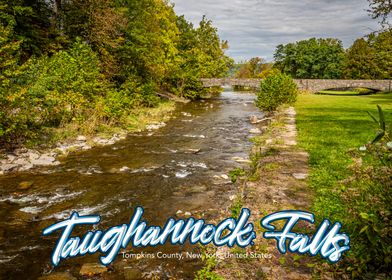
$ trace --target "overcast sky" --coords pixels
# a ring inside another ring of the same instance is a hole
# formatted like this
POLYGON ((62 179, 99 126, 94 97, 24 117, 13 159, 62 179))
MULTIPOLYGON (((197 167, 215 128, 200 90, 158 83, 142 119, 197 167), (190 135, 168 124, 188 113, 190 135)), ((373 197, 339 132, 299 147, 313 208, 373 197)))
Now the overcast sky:
POLYGON ((196 25, 205 14, 211 20, 218 29, 221 39, 228 40, 230 47, 228 54, 237 61, 257 56, 263 57, 270 61, 273 59, 274 50, 277 45, 314 37, 333 37, 341 39, 346 48, 350 46, 354 40, 378 29, 378 22, 370 18, 366 11, 368 4, 367 0, 173 0, 177 14, 184 16, 196 25))

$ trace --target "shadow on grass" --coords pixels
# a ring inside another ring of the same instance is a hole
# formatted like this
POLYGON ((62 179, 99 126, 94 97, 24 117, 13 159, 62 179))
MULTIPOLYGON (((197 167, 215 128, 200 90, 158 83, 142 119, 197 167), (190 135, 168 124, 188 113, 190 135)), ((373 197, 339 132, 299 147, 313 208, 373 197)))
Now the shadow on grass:
POLYGON ((391 104, 392 106, 392 93, 387 93, 383 94, 379 94, 368 97, 370 99, 374 99, 370 102, 373 104, 391 104))

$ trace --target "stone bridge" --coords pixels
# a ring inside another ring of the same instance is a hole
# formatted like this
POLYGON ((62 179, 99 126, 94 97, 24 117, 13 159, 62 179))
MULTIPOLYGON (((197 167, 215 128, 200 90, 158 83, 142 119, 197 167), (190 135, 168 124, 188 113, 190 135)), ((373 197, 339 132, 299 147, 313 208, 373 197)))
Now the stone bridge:
MULTIPOLYGON (((380 91, 391 91, 392 87, 392 80, 345 80, 323 79, 298 79, 294 80, 297 84, 300 90, 304 90, 315 93, 319 91, 328 89, 349 88, 366 88, 375 90, 380 91)), ((227 78, 223 78, 217 79, 214 78, 210 79, 201 79, 204 87, 223 86, 239 86, 255 88, 259 88, 260 79, 243 79, 227 78)))

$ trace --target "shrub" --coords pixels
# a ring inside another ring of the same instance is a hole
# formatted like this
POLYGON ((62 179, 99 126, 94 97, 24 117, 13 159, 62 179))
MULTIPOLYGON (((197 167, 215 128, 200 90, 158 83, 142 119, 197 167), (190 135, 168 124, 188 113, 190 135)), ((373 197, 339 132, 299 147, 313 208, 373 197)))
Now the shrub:
POLYGON ((270 68, 272 69, 268 69, 261 72, 258 76, 258 78, 263 79, 264 79, 272 75, 280 74, 282 72, 279 69, 275 68, 270 68))
POLYGON ((90 114, 100 96, 104 96, 108 90, 108 86, 102 79, 99 67, 99 61, 96 55, 89 46, 77 39, 69 51, 61 51, 50 57, 32 58, 21 67, 24 71, 12 79, 12 86, 1 92, 0 105, 1 116, 0 123, 0 144, 16 144, 35 136, 39 130, 45 127, 56 127, 74 121, 83 122, 90 114))
POLYGON ((392 150, 385 145, 378 143, 376 144, 367 144, 367 152, 357 153, 354 157, 355 164, 349 167, 353 174, 347 179, 342 182, 342 197, 345 209, 345 217, 342 221, 345 225, 347 230, 350 234, 352 249, 347 260, 347 270, 351 273, 353 278, 357 278, 367 272, 369 279, 373 278, 380 273, 390 273, 390 268, 392 264, 392 179, 392 150), (380 154, 383 154, 383 161, 379 161, 380 154), (367 161, 366 165, 361 163, 367 161))
POLYGON ((258 95, 257 94, 256 106, 262 110, 269 112, 275 111, 280 105, 286 104, 290 104, 295 103, 298 92, 297 86, 291 77, 285 74, 277 73, 267 77, 266 79, 261 81, 260 85, 260 89, 258 95))
POLYGON ((155 107, 159 104, 160 100, 156 93, 156 86, 152 81, 141 86, 140 90, 141 104, 142 106, 149 107, 155 107))
POLYGON ((348 270, 354 278, 360 277, 366 273, 365 277, 369 278, 373 278, 380 273, 390 273, 390 268, 392 264, 392 179, 392 144, 389 129, 385 121, 384 113, 381 107, 377 105, 378 109, 378 118, 367 112, 377 125, 378 131, 373 141, 360 149, 351 150, 351 154, 354 163, 350 168, 352 175, 342 182, 342 186, 341 191, 345 209, 344 223, 347 229, 350 233, 352 248, 349 258, 348 270))

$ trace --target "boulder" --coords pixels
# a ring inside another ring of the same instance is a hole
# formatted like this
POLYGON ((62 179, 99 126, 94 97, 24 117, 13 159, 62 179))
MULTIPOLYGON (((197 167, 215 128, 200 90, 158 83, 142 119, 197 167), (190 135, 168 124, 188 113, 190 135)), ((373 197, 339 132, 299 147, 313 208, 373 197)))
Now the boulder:
POLYGON ((9 163, 12 163, 16 158, 17 157, 11 154, 8 154, 7 157, 9 163))
POLYGON ((8 164, 4 164, 0 166, 0 169, 5 172, 7 172, 11 171, 17 167, 19 166, 17 164, 9 163, 8 164))
POLYGON ((22 158, 18 158, 18 159, 13 162, 13 163, 18 165, 22 165, 22 166, 30 164, 30 162, 26 159, 22 158))
POLYGON ((57 160, 53 157, 45 154, 43 155, 41 155, 40 158, 37 159, 32 161, 31 163, 34 165, 44 166, 48 166, 53 165, 53 163, 57 160))
POLYGON ((35 166, 33 164, 29 163, 27 164, 22 166, 17 170, 19 171, 23 171, 21 172, 26 171, 31 169, 35 166))
POLYGON ((88 140, 87 139, 85 136, 79 135, 76 140, 76 141, 80 142, 84 142, 88 140))
POLYGON ((229 178, 229 176, 225 174, 222 174, 220 177, 225 180, 228 180, 229 178))
POLYGON ((82 150, 88 150, 92 148, 90 145, 85 144, 85 145, 82 146, 82 150))
POLYGON ((35 152, 30 152, 27 154, 27 158, 28 157, 30 161, 38 159, 40 156, 40 154, 35 152))

